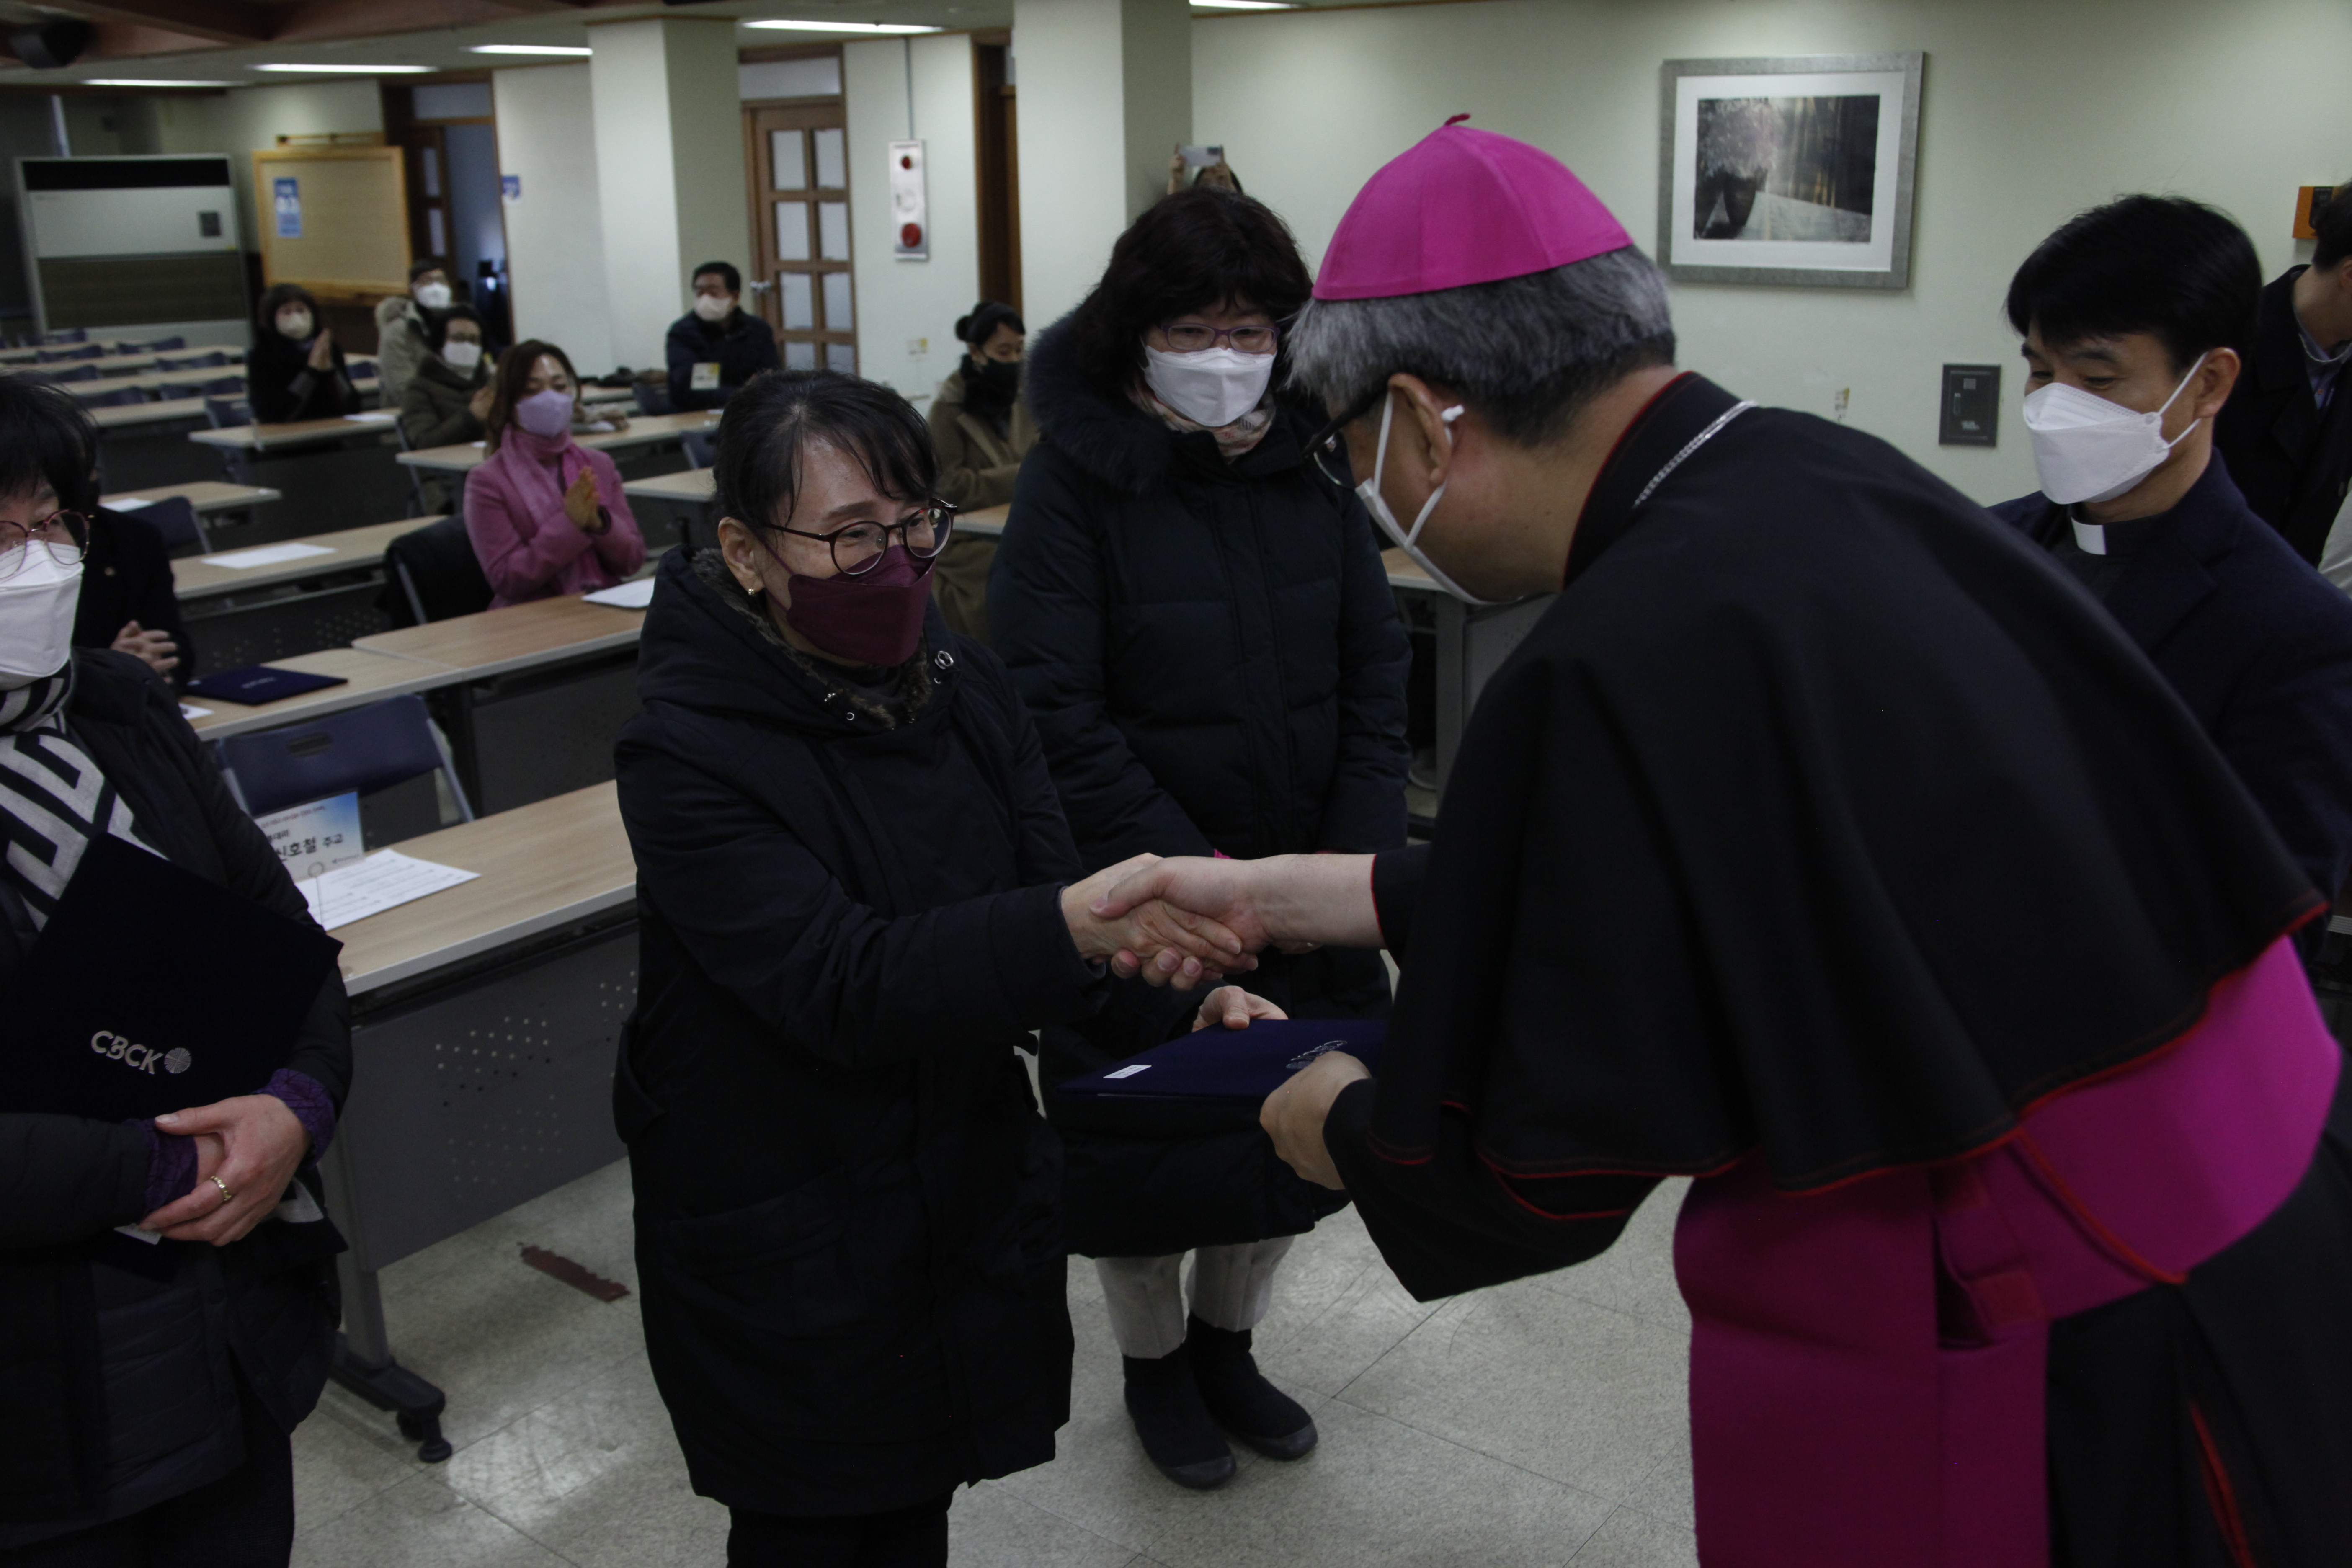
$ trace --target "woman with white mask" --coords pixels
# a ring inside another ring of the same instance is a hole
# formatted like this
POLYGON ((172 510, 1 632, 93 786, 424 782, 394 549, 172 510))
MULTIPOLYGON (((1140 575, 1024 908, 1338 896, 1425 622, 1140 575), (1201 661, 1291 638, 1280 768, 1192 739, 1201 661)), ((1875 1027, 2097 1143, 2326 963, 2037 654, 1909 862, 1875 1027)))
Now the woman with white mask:
POLYGON ((434 312, 427 323, 427 353, 400 398, 401 424, 411 447, 420 448, 482 439, 492 395, 492 363, 485 353, 483 322, 472 307, 458 305, 434 312))
MULTIPOLYGON (((0 1409, 20 1431, 40 1434, 0 1470, 0 1562, 35 1563, 187 1562, 194 1542, 209 1562, 287 1563, 294 1530, 290 1430, 318 1402, 336 1329, 332 1258, 343 1245, 321 1213, 316 1162, 329 1143, 350 1075, 349 1003, 331 968, 278 1067, 257 1091, 136 1121, 0 1110, 0 1181, 12 1198, 0 1216, 0 1409)), ((130 653, 68 646, 83 572, 97 436, 86 413, 58 391, 0 378, 0 994, 67 959, 40 940, 100 839, 129 844, 290 921, 310 923, 305 903, 266 837, 237 805, 163 680, 130 653)), ((151 943, 173 941, 176 910, 124 910, 119 952, 128 976, 151 943)), ((4 1028, 12 1050, 37 1047, 4 1028)))
MULTIPOLYGON (((1074 314, 1041 333, 1028 353, 1027 400, 1044 437, 1021 467, 988 595, 993 643, 1029 706, 1084 866, 1093 870, 1143 852, 1242 857, 1403 844, 1407 642, 1362 501, 1307 460, 1307 444, 1324 415, 1279 395, 1283 324, 1306 301, 1311 283, 1287 229, 1265 205, 1232 191, 1201 186, 1160 201, 1118 241, 1104 278, 1074 314)), ((1346 1202, 1281 1167, 1252 1110, 1228 1117, 1088 1111, 1050 1088, 1156 1044, 1191 1024, 1158 994, 1133 985, 1095 1019, 1043 1032, 1046 1107, 1068 1150, 1064 1211, 1070 1249, 1095 1257, 1124 1363, 1126 1402, 1148 1456, 1174 1482, 1199 1489, 1222 1484, 1236 1468, 1225 1433, 1276 1459, 1301 1457, 1318 1439, 1305 1411, 1256 1372, 1252 1342, 1291 1239, 1346 1202)), ((1390 994, 1377 953, 1336 949, 1264 955, 1247 987, 1264 1005, 1229 993, 1228 1026, 1240 1026, 1258 1005, 1307 1017, 1381 1016, 1390 994)))
POLYGON ((361 399, 348 375, 341 349, 326 328, 317 300, 299 284, 281 283, 266 291, 257 310, 255 344, 247 360, 247 400, 256 424, 279 424, 348 415, 361 408, 361 399))
POLYGON ((500 359, 485 422, 488 458, 467 474, 463 510, 467 529, 494 595, 492 607, 614 586, 643 566, 646 547, 622 490, 622 479, 609 456, 580 447, 571 434, 580 411, 577 375, 562 349, 533 339, 508 350, 500 359))

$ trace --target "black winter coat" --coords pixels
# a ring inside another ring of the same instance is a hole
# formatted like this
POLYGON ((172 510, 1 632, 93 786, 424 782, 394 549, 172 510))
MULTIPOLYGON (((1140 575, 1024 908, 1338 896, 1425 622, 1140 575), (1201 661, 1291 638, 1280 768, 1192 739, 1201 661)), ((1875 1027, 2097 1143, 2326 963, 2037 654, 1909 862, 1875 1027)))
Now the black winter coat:
POLYGON ((2252 352, 2215 427, 2215 441, 2250 509, 2278 531, 2304 560, 2315 565, 2352 480, 2352 382, 2340 373, 2327 409, 2320 410, 2313 393, 2293 302, 2294 284, 2305 268, 2297 266, 2264 288, 2252 352))
POLYGON ((71 637, 73 647, 108 649, 126 624, 136 619, 144 629, 168 631, 178 650, 178 663, 169 676, 174 687, 183 687, 196 673, 195 652, 177 603, 168 549, 152 523, 133 514, 101 509, 94 513, 71 637))
POLYGON ((810 1516, 879 1512, 1047 1461, 1068 1410, 1071 1342, 1055 1204, 1060 1161, 1016 1053, 1032 1029, 1093 1012, 1106 984, 1077 955, 1058 907, 1076 864, 1031 725, 998 662, 930 613, 922 654, 929 697, 908 723, 888 729, 787 655, 710 558, 700 572, 679 551, 663 561, 639 655, 644 711, 624 729, 617 751, 619 800, 639 871, 640 991, 616 1082, 616 1116, 631 1156, 647 1350, 698 1491, 737 1508, 810 1516))
MULTIPOLYGON (((1229 465, 1207 433, 1177 434, 1131 404, 1105 402, 1076 376, 1066 321, 1039 336, 1027 362, 1027 396, 1044 437, 1022 468, 989 590, 992 638, 1034 717, 1083 864, 1091 870, 1142 852, 1253 858, 1289 852, 1372 852, 1404 840, 1406 638, 1361 500, 1321 476, 1305 456, 1310 415, 1285 405, 1257 447, 1229 465)), ((1066 1201, 1072 1249, 1097 1256, 1146 1256, 1299 1232, 1345 1201, 1289 1173, 1250 1115, 1139 1117, 1124 1102, 1110 1125, 1047 1097, 1049 1112, 1065 1134, 1070 1169, 1066 1201)), ((1375 1016, 1388 1002, 1385 968, 1370 950, 1329 950, 1290 960, 1269 952, 1247 984, 1296 1016, 1375 1016)), ((1179 1000, 1122 993, 1121 1003, 1082 1028, 1047 1031, 1041 1068, 1048 1082, 1062 1082, 1153 1044, 1186 1022, 1179 1000)))
MULTIPOLYGON (((279 1426, 290 1432, 318 1401, 341 1309, 331 1258, 343 1247, 330 1221, 294 1226, 271 1218, 228 1247, 163 1240, 150 1248, 110 1233, 144 1216, 149 1153, 141 1126, 55 1115, 0 1112, 0 1546, 37 1535, 37 1521, 84 1525, 157 1503, 223 1475, 243 1458, 232 1359, 279 1426)), ((239 810, 165 685, 128 654, 77 651, 77 683, 66 710, 70 733, 129 803, 142 835, 174 863, 292 919, 308 920, 306 905, 260 830, 239 810)), ((284 1065, 320 1082, 340 1110, 350 1081, 349 1007, 339 975, 329 977, 284 1065)), ((20 900, 0 887, 0 989, 13 977, 30 942, 20 900)), ((125 926, 126 966, 146 934, 125 926)))
POLYGON ((691 311, 671 324, 667 334, 665 351, 668 392, 672 406, 678 411, 719 408, 740 387, 761 373, 782 368, 774 332, 763 318, 738 310, 721 323, 709 323, 691 311), (698 391, 693 387, 692 371, 698 362, 719 364, 719 386, 698 391))

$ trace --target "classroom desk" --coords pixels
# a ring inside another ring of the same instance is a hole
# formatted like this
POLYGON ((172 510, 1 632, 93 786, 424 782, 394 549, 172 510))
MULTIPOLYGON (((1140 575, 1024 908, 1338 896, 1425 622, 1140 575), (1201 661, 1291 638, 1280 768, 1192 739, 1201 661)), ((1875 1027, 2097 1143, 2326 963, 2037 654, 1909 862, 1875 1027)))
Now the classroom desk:
POLYGON ((207 516, 226 511, 237 511, 280 499, 279 492, 265 487, 232 484, 215 480, 203 480, 118 492, 101 497, 100 507, 120 508, 124 502, 152 502, 178 497, 187 499, 198 514, 207 516))
POLYGON ((254 546, 225 546, 204 555, 173 561, 174 588, 203 669, 216 669, 258 663, 281 663, 290 658, 348 646, 355 639, 387 630, 394 624, 379 604, 387 574, 382 563, 390 541, 437 520, 427 517, 378 523, 278 543, 310 545, 328 552, 246 568, 215 563, 219 557, 241 554, 254 546))
POLYGON ((438 1428, 444 1393, 398 1364, 387 1331, 377 1274, 392 1263, 623 1157, 611 1118, 611 1087, 620 1032, 635 999, 635 866, 609 782, 403 842, 402 854, 478 873, 477 879, 338 929, 340 964, 353 1002, 353 1091, 322 1164, 331 1212, 352 1246, 341 1258, 345 1322, 332 1375, 396 1419, 427 1461, 448 1457, 438 1428))
POLYGON ((279 667, 308 673, 343 677, 345 683, 258 706, 248 706, 195 695, 183 697, 185 704, 211 710, 189 721, 200 737, 208 742, 248 732, 277 728, 361 706, 389 697, 442 687, 460 678, 458 672, 424 659, 400 658, 343 647, 269 661, 279 667))
POLYGON ((564 595, 365 637, 354 645, 362 651, 403 657, 449 669, 448 679, 436 684, 434 704, 449 736, 462 778, 478 813, 499 812, 613 777, 613 742, 620 727, 638 710, 635 657, 646 613, 588 603, 564 595))
POLYGON ((200 425, 208 420, 203 397, 184 398, 93 409, 88 412, 101 432, 129 429, 142 426, 165 424, 192 418, 200 425))
MULTIPOLYGON (((325 548, 330 553, 251 567, 213 564, 206 557, 182 558, 172 563, 175 594, 183 603, 380 565, 389 541, 440 520, 428 517, 403 520, 279 542, 306 544, 325 548)), ((277 499, 274 491, 261 490, 261 499, 277 499)))
MULTIPOLYGON (((192 448, 215 454, 218 474, 233 482, 264 483, 282 492, 282 500, 257 510, 236 543, 272 543, 324 531, 398 520, 415 509, 408 479, 391 460, 398 444, 397 416, 387 409, 366 414, 281 423, 194 429, 188 435, 192 448)), ((362 384, 371 396, 376 383, 362 384)))
POLYGON ((266 453, 342 444, 362 436, 381 439, 395 435, 396 416, 388 410, 375 413, 278 424, 230 426, 191 433, 190 440, 232 452, 266 453))
POLYGON ((1469 717, 1484 685, 1550 606, 1555 595, 1542 595, 1503 605, 1473 607, 1444 590, 1399 548, 1381 552, 1391 587, 1400 592, 1428 595, 1435 618, 1436 764, 1438 789, 1441 797, 1469 717))
POLYGON ((133 494, 143 489, 222 479, 221 465, 215 454, 184 439, 188 434, 210 427, 204 398, 187 397, 88 410, 100 435, 100 466, 105 489, 133 494))
MULTIPOLYGON (((626 429, 595 434, 575 434, 576 445, 614 455, 678 441, 684 434, 716 430, 719 416, 715 412, 700 411, 683 414, 631 416, 626 429)), ((397 454, 400 464, 436 472, 464 474, 483 462, 488 455, 482 443, 463 443, 397 454)))
POLYGON ((635 395, 635 384, 610 386, 593 384, 583 384, 579 389, 579 397, 582 402, 593 405, 614 404, 633 401, 635 395))

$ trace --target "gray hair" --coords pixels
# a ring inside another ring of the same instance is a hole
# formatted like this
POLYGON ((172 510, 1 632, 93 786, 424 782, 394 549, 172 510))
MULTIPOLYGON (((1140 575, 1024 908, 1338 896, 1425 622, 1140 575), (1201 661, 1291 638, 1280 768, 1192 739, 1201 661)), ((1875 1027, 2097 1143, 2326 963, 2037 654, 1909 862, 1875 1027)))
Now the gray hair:
POLYGON ((1629 247, 1545 271, 1432 292, 1369 300, 1310 300, 1286 339, 1290 385, 1343 409, 1365 403, 1395 373, 1410 374, 1459 395, 1504 437, 1525 447, 1557 437, 1591 399, 1636 370, 1673 363, 1675 348, 1664 277, 1638 247, 1629 247))

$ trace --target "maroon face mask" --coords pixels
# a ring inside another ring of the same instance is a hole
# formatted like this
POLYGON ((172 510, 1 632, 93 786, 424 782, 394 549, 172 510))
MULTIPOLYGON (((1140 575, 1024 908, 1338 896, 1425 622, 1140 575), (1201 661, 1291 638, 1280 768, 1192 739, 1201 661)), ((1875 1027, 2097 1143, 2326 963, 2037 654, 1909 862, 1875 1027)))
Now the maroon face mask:
POLYGON ((879 563, 862 574, 814 578, 793 573, 789 578, 791 602, 783 616, 787 623, 824 651, 866 666, 894 667, 911 658, 919 645, 929 593, 929 576, 936 561, 918 560, 896 544, 887 550, 879 563))

